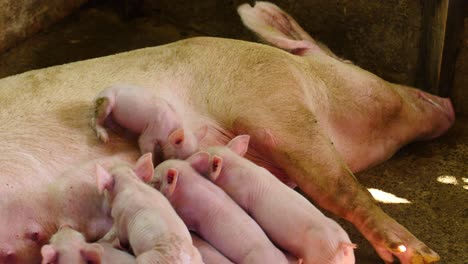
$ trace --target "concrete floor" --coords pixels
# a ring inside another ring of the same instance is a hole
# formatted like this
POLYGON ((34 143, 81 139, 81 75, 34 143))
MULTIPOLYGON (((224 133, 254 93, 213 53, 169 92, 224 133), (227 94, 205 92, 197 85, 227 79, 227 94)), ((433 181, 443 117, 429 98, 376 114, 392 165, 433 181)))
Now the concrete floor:
MULTIPOLYGON (((416 236, 441 255, 442 259, 441 263, 468 264, 468 117, 458 117, 455 126, 444 136, 434 141, 414 143, 404 148, 387 162, 357 175, 361 183, 368 188, 375 188, 406 199, 411 202, 404 204, 380 204, 384 210, 407 228, 416 236)), ((155 17, 143 17, 124 22, 108 7, 86 6, 65 20, 42 33, 36 35, 0 56, 0 78, 34 69, 80 60, 112 54, 128 50, 167 43, 188 37, 207 34, 192 29, 174 25, 162 15, 155 17)), ((356 251, 357 264, 382 263, 371 247, 350 224, 340 221, 350 235, 353 242, 358 243, 359 247, 356 251)))

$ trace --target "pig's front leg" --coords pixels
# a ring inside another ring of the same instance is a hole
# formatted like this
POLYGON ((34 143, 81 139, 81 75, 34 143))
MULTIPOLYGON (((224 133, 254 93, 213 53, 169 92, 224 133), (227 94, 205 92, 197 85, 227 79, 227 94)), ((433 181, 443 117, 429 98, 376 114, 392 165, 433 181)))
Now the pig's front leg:
POLYGON ((155 137, 154 134, 151 129, 145 128, 138 140, 138 144, 141 152, 143 154, 147 153, 151 153, 155 159, 156 158, 158 157, 158 153, 154 153, 156 149, 159 145, 159 143, 155 137))
POLYGON ((102 238, 97 241, 101 243, 106 243, 110 244, 115 248, 120 249, 124 249, 120 243, 120 241, 118 238, 117 229, 115 225, 115 223, 111 228, 102 238))
POLYGON ((236 134, 250 133, 253 147, 263 155, 268 157, 281 167, 300 188, 320 206, 353 223, 371 243, 382 258, 389 262, 393 261, 393 255, 397 256, 404 264, 411 263, 431 263, 438 260, 439 256, 379 208, 370 194, 357 180, 339 156, 330 139, 325 135, 311 110, 305 105, 300 105, 300 100, 296 98, 282 98, 280 102, 273 103, 273 105, 280 103, 290 106, 291 111, 287 113, 278 111, 274 108, 269 114, 262 117, 260 109, 251 109, 256 115, 247 116, 241 113, 245 117, 236 119, 233 128, 236 134), (295 113, 293 119, 288 113, 295 113))

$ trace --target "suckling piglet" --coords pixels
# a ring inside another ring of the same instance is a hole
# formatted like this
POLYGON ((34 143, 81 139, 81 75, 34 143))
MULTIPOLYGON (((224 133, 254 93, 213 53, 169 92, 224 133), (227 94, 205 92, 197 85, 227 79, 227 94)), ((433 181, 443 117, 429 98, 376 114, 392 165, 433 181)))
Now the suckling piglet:
POLYGON ((207 174, 209 179, 222 189, 238 204, 251 215, 275 244, 294 255, 303 259, 305 264, 353 264, 355 260, 353 250, 355 246, 350 240, 346 232, 334 221, 323 214, 301 195, 281 182, 267 170, 242 157, 247 151, 250 137, 246 135, 240 135, 231 140, 226 146, 217 146, 206 149, 210 154, 210 168, 207 174))
POLYGON ((277 264, 288 263, 285 256, 267 237, 259 225, 226 194, 218 187, 201 176, 194 170, 208 170, 208 164, 209 154, 205 152, 199 152, 185 160, 167 160, 158 165, 155 169, 153 184, 165 195, 189 229, 199 234, 222 254, 234 263, 243 264, 273 263, 277 264))
POLYGON ((115 232, 117 238, 121 244, 130 246, 135 254, 137 263, 180 264, 199 264, 203 262, 197 249, 193 246, 191 237, 187 228, 163 195, 152 187, 144 183, 152 179, 154 171, 151 154, 149 153, 144 155, 138 160, 134 169, 125 165, 118 165, 107 170, 99 165, 96 166, 97 184, 99 192, 103 193, 105 190, 111 206, 111 214, 114 220, 114 224, 110 232, 115 232))
POLYGON ((112 117, 111 121, 116 123, 134 133, 139 135, 138 143, 142 154, 150 152, 157 159, 161 153, 163 159, 174 158, 184 159, 198 150, 198 141, 202 139, 206 134, 207 130, 206 124, 194 130, 187 129, 181 117, 171 103, 164 99, 153 95, 147 90, 140 87, 128 85, 115 85, 107 88, 99 93, 95 102, 95 109, 94 116, 91 121, 91 125, 95 131, 98 138, 107 144, 109 137, 105 125, 107 118, 112 117))

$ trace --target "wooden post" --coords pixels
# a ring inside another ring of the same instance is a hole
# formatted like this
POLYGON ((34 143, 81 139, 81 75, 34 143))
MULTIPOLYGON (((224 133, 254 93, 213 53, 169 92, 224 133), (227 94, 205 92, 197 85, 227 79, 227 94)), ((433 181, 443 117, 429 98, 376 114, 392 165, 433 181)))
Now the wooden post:
POLYGON ((417 79, 417 86, 429 92, 443 96, 448 96, 453 83, 453 79, 457 50, 461 34, 463 15, 465 0, 424 0, 423 3, 422 33, 420 59, 421 64, 420 73, 417 79))
POLYGON ((449 0, 448 10, 445 34, 444 47, 442 55, 442 62, 441 71, 439 75, 439 95, 446 97, 448 97, 452 88, 453 90, 453 83, 455 72, 457 55, 458 55, 463 39, 463 19, 467 14, 465 13, 467 1, 465 0, 449 0))

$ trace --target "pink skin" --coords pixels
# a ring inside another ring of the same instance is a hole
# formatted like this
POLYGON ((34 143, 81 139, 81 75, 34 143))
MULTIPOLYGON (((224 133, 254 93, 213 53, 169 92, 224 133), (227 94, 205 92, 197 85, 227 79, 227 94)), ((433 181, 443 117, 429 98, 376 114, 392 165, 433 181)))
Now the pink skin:
MULTIPOLYGON (((161 46, 29 72, 0 80, 0 154, 0 193, 9 199, 0 199, 0 226, 10 226, 0 229, 0 262, 34 263, 40 258, 39 249, 62 224, 75 221, 84 226, 88 226, 84 216, 99 206, 88 208, 94 201, 94 188, 76 187, 69 201, 52 195, 48 201, 48 184, 62 178, 74 177, 73 173, 63 175, 64 170, 90 160, 117 154, 134 161, 138 152, 134 145, 117 137, 112 138, 114 144, 96 144, 96 138, 88 126, 88 117, 92 110, 91 102, 103 87, 121 81, 138 84, 174 105, 177 113, 192 113, 195 118, 188 119, 209 126, 209 133, 200 143, 202 149, 209 146, 225 144, 236 135, 248 133, 251 137, 247 158, 266 168, 276 176, 300 187, 315 204, 353 223, 370 242, 385 261, 391 262, 396 255, 402 263, 430 263, 438 260, 439 256, 381 209, 364 187, 359 184, 353 173, 383 162, 404 145, 414 140, 432 139, 445 132, 453 122, 454 114, 449 100, 430 95, 416 89, 390 83, 369 72, 339 58, 315 40, 302 30, 292 18, 272 4, 258 2, 254 9, 244 5, 238 9, 245 24, 268 41, 269 34, 273 32, 280 42, 270 41, 274 45, 292 51, 293 55, 273 47, 256 43, 220 38, 202 37, 187 39, 161 46), (50 204, 57 204, 71 214, 67 217, 50 209, 50 204), (248 25, 245 15, 253 10, 251 17, 259 26, 248 25), (399 252, 397 246, 405 243, 407 252, 399 252)), ((92 226, 79 228, 90 242, 101 233, 92 226)), ((436 245, 436 239, 429 242, 436 245)))
POLYGON ((155 150, 160 148, 163 155, 162 159, 177 158, 184 159, 198 150, 198 142, 206 135, 207 127, 203 126, 192 133, 183 128, 183 122, 170 103, 162 98, 154 96, 146 90, 135 86, 123 85, 116 85, 107 88, 100 92, 96 100, 95 115, 91 121, 91 124, 99 139, 106 143, 108 142, 109 138, 107 131, 104 126, 106 119, 111 115, 114 122, 136 134, 140 135, 138 142, 141 153, 151 153, 155 156, 155 150))
POLYGON ((321 105, 315 111, 316 117, 340 154, 353 172, 357 172, 388 159, 402 146, 414 140, 426 140, 435 138, 443 134, 453 125, 455 118, 454 110, 450 99, 436 96, 417 89, 397 84, 383 83, 374 75, 357 67, 348 61, 339 58, 323 44, 316 41, 288 14, 275 5, 269 2, 257 1, 254 7, 244 4, 238 7, 238 12, 245 26, 251 30, 271 45, 298 55, 312 63, 314 68, 319 68, 323 69, 334 68, 334 72, 323 71, 319 70, 313 73, 327 84, 330 93, 340 93, 337 97, 320 100, 333 100, 328 107, 321 105), (349 98, 358 98, 357 103, 365 108, 353 109, 353 105, 348 104, 349 98), (344 76, 343 80, 337 79, 336 76, 344 76), (338 92, 337 86, 343 87, 338 92))
POLYGON ((137 263, 162 263, 166 264, 177 263, 191 263, 198 264, 203 262, 197 249, 193 246, 189 232, 167 200, 163 195, 143 182, 148 182, 152 179, 154 171, 151 154, 149 153, 142 156, 137 162, 134 169, 128 166, 115 166, 107 170, 98 165, 96 168, 97 186, 100 193, 106 192, 112 208, 111 213, 114 220, 114 226, 110 232, 115 234, 122 245, 130 245, 137 259, 137 263))
MULTIPOLYGON (((371 243, 381 258, 387 262, 392 262, 395 255, 403 264, 412 263, 430 263, 440 260, 439 256, 376 206, 370 194, 356 180, 349 170, 356 172, 377 164, 389 158, 402 146, 414 140, 427 140, 441 135, 452 126, 455 116, 450 100, 432 95, 414 88, 389 83, 347 61, 340 59, 322 44, 317 42, 304 31, 294 19, 275 5, 267 2, 257 2, 253 8, 246 4, 239 6, 238 11, 245 25, 270 44, 300 56, 314 71, 314 79, 306 79, 315 84, 303 94, 301 98, 318 98, 311 100, 317 104, 300 104, 294 111, 300 119, 282 128, 271 123, 267 126, 256 118, 247 116, 240 120, 235 130, 237 134, 246 133, 252 135, 252 144, 259 154, 272 159, 274 166, 269 163, 263 164, 271 171, 287 174, 319 205, 352 222, 371 243), (314 114, 310 116, 301 110, 310 107, 314 114), (335 148, 349 168, 344 167, 340 158, 335 153, 335 148), (326 90, 319 91, 322 84, 326 85, 326 90), (406 246, 406 251, 400 251, 401 245, 406 246), (334 156, 334 164, 330 163, 334 156)), ((288 123, 290 120, 276 118, 276 122, 288 123)), ((283 97, 284 105, 292 105, 286 101, 283 97)))
POLYGON ((302 258, 305 264, 354 264, 355 260, 353 252, 354 247, 345 231, 334 221, 323 214, 301 195, 281 182, 268 171, 241 157, 247 152, 249 139, 248 135, 234 137, 226 147, 211 147, 207 150, 211 155, 208 175, 209 179, 222 189, 250 215, 254 218, 274 243, 297 257, 302 258))
MULTIPOLYGON (((191 231, 192 240, 194 245, 199 251, 202 256, 203 260, 206 264, 230 264, 234 263, 230 261, 215 248, 207 242, 192 232, 191 231)), ((303 264, 302 260, 299 260, 295 257, 287 253, 285 253, 287 259, 289 264, 303 264)))
POLYGON ((193 244, 199 251, 205 264, 232 264, 234 263, 229 260, 216 249, 207 242, 195 234, 191 232, 191 233, 193 244))
MULTIPOLYGON (((97 191, 93 180, 94 168, 96 163, 106 167, 123 162, 115 157, 108 157, 87 162, 64 172, 60 177, 51 182, 47 182, 32 193, 23 193, 31 201, 27 204, 13 203, 9 206, 17 213, 3 215, 0 220, 5 226, 9 226, 13 223, 22 223, 22 228, 17 233, 21 239, 10 239, 8 246, 1 248, 6 248, 6 254, 0 256, 0 263, 38 263, 40 259, 40 249, 61 226, 70 226, 81 231, 87 240, 94 241, 103 236, 112 227, 112 220, 108 203, 97 191)), ((8 238, 5 234, 8 229, 0 230, 1 238, 8 238)))
POLYGON ((165 161, 156 167, 153 182, 168 199, 190 230, 197 232, 208 242, 233 262, 241 264, 253 263, 288 263, 284 254, 274 246, 256 222, 250 217, 218 187, 199 175, 194 169, 201 171, 208 170, 208 153, 200 152, 183 161, 179 160, 171 160, 165 161))
POLYGON ((71 263, 82 264, 129 264, 136 263, 133 256, 123 251, 113 248, 110 244, 104 243, 87 243, 85 237, 79 232, 68 226, 64 226, 59 229, 57 233, 52 236, 49 244, 45 245, 41 248, 42 264, 67 264, 71 263))

